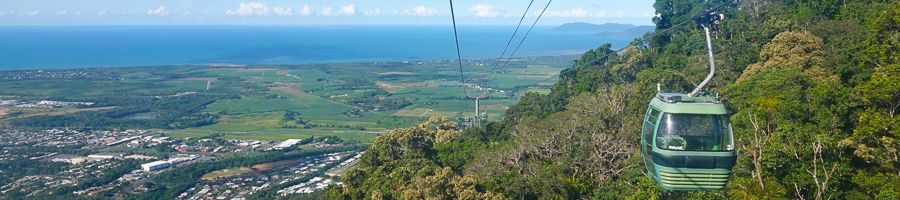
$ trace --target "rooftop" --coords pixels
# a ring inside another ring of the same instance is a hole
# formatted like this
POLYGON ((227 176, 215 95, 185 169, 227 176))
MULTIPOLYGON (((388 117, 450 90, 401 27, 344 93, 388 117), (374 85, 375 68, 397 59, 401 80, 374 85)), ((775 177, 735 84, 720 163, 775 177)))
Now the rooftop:
POLYGON ((704 97, 690 97, 685 94, 673 93, 660 93, 650 102, 650 106, 663 112, 670 113, 699 114, 728 114, 728 112, 724 105, 715 97, 706 96, 704 97))

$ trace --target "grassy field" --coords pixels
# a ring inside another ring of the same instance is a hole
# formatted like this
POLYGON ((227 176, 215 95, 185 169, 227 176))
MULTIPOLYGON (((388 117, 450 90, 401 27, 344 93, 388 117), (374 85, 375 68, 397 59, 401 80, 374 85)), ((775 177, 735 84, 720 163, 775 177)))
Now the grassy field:
POLYGON ((215 171, 205 174, 200 178, 203 180, 208 181, 212 181, 218 179, 223 179, 239 175, 251 173, 255 172, 254 170, 249 167, 241 167, 237 168, 232 168, 219 170, 215 171))
POLYGON ((319 128, 313 129, 291 128, 282 128, 282 125, 286 123, 282 119, 284 112, 263 112, 261 113, 255 113, 239 115, 231 115, 223 117, 217 124, 174 131, 170 136, 181 137, 202 137, 214 134, 219 134, 226 139, 249 139, 280 140, 306 138, 310 136, 337 136, 346 139, 364 142, 371 142, 375 135, 369 132, 357 130, 351 130, 336 128, 319 128))
MULTIPOLYGON (((449 61, 408 62, 392 62, 223 67, 219 66, 195 66, 87 69, 110 75, 114 78, 98 80, 54 79, 0 80, 0 95, 11 95, 23 99, 86 99, 102 101, 107 97, 119 95, 156 97, 164 100, 185 92, 197 92, 204 97, 219 97, 200 108, 198 112, 220 116, 215 124, 197 127, 173 130, 170 136, 181 137, 201 137, 218 134, 227 139, 280 140, 313 136, 337 136, 350 140, 370 142, 378 132, 413 125, 433 115, 441 115, 453 118, 474 116, 474 102, 466 96, 465 88, 469 90, 469 97, 480 95, 480 91, 462 86, 458 79, 458 65, 449 61), (297 113, 305 122, 316 126, 295 128, 298 122, 284 121, 285 112, 297 113), (404 106, 383 108, 386 102, 406 101, 404 106), (211 84, 207 91, 207 83, 211 84)), ((468 83, 490 88, 481 103, 483 111, 488 113, 489 120, 500 120, 499 116, 525 91, 545 91, 548 86, 534 84, 553 76, 572 62, 573 56, 531 58, 512 62, 494 71, 485 65, 490 60, 465 60, 464 67, 468 83)), ((135 105, 103 104, 105 108, 96 110, 115 109, 126 107, 134 109, 135 105)), ((10 118, 0 118, 0 124, 10 118)), ((95 111, 89 108, 80 112, 95 111)), ((7 113, 14 110, 4 109, 7 113)))

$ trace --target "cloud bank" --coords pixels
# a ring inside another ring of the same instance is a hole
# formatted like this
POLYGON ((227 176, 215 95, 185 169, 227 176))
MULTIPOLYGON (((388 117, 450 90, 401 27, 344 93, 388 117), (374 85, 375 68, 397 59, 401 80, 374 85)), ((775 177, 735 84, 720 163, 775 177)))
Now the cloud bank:
POLYGON ((270 6, 265 3, 259 2, 251 2, 247 3, 240 3, 238 9, 228 9, 226 12, 227 15, 238 16, 269 16, 273 15, 278 16, 292 16, 293 14, 292 8, 270 6))
POLYGON ((496 17, 501 15, 503 11, 497 7, 492 5, 486 4, 478 4, 473 7, 469 8, 469 10, 474 16, 479 17, 496 17))
POLYGON ((356 6, 355 4, 351 4, 349 5, 348 5, 341 7, 340 13, 343 15, 351 16, 356 14, 356 6))
POLYGON ((147 10, 146 14, 148 15, 157 16, 166 16, 170 14, 170 13, 165 6, 160 6, 158 7, 153 9, 147 10))
POLYGON ((416 6, 410 10, 406 10, 403 12, 407 15, 412 16, 423 16, 421 17, 430 16, 434 16, 438 14, 438 12, 436 9, 424 6, 416 6))

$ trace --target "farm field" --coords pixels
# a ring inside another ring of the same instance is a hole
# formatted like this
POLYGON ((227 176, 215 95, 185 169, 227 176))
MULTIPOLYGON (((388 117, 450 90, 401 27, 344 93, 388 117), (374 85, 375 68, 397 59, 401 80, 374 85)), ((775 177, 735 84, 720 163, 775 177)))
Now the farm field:
MULTIPOLYGON (((38 73, 70 73, 91 75, 83 78, 75 77, 63 79, 33 78, 12 80, 0 79, 0 96, 21 101, 50 100, 96 102, 94 105, 63 109, 31 109, 3 108, 0 123, 23 127, 46 128, 59 126, 89 128, 101 128, 105 126, 171 129, 170 136, 195 138, 215 135, 227 139, 281 140, 314 136, 333 136, 369 143, 378 133, 395 128, 413 125, 433 115, 440 115, 463 121, 475 116, 473 96, 481 96, 481 109, 490 121, 500 120, 505 110, 527 91, 546 91, 550 86, 541 82, 555 82, 554 76, 562 69, 570 65, 575 56, 525 58, 500 65, 495 69, 490 68, 492 60, 464 60, 464 72, 467 86, 460 82, 458 67, 455 62, 447 60, 358 63, 249 66, 173 66, 77 69, 73 70, 43 71, 38 73)), ((4 71, 5 74, 34 74, 21 71, 4 71)))
POLYGON ((263 113, 253 113, 240 115, 228 116, 220 119, 218 123, 211 125, 174 131, 171 135, 177 137, 193 137, 195 138, 208 136, 214 134, 218 134, 224 139, 245 139, 268 140, 283 140, 295 138, 306 138, 310 136, 337 136, 345 139, 365 142, 369 142, 373 140, 376 135, 371 132, 341 128, 318 128, 312 129, 290 128, 282 128, 285 122, 281 119, 284 112, 265 112, 263 113))

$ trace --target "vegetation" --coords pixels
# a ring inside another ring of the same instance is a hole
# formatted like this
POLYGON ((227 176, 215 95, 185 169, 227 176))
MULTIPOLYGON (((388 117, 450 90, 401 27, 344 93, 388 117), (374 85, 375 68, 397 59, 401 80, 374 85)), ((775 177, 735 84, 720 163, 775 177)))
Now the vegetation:
POLYGON ((654 18, 657 31, 675 28, 656 37, 633 41, 634 46, 607 58, 595 60, 612 51, 608 44, 587 52, 571 68, 564 70, 549 94, 529 93, 507 111, 504 120, 461 132, 441 125, 440 120, 432 120, 416 127, 397 129, 379 137, 364 155, 359 167, 343 178, 347 187, 330 189, 325 196, 336 199, 403 199, 407 198, 458 199, 498 198, 523 199, 900 199, 900 163, 897 152, 900 145, 900 116, 900 58, 900 4, 894 1, 745 1, 720 9, 727 16, 714 42, 717 66, 716 77, 710 84, 709 93, 719 94, 729 107, 739 156, 732 178, 725 190, 710 192, 681 192, 661 190, 644 172, 637 146, 640 129, 639 118, 656 91, 657 82, 668 92, 688 92, 706 76, 704 33, 694 26, 673 26, 702 11, 725 1, 659 0, 654 4, 658 17, 654 18))
POLYGON ((138 160, 131 159, 127 159, 122 163, 115 167, 108 169, 104 170, 97 176, 80 182, 76 185, 72 186, 66 186, 59 188, 55 189, 51 194, 61 195, 65 195, 75 191, 87 189, 93 187, 98 187, 103 186, 112 182, 135 169, 139 168, 140 164, 138 160))
POLYGON ((205 106, 223 97, 219 96, 195 95, 165 98, 147 97, 108 97, 88 99, 85 101, 94 102, 101 102, 95 105, 99 107, 108 106, 118 106, 110 111, 81 112, 64 115, 47 116, 38 116, 11 120, 11 125, 22 127, 64 127, 87 128, 181 128, 203 126, 213 124, 219 119, 217 115, 199 113, 205 106), (137 118, 133 116, 149 113, 146 118, 137 118))
POLYGON ((356 129, 344 128, 350 125, 315 124, 310 122, 304 118, 305 124, 301 124, 294 121, 285 121, 283 112, 268 112, 266 113, 258 113, 248 114, 222 119, 216 124, 207 126, 178 130, 170 134, 171 136, 184 138, 191 137, 196 138, 214 135, 219 135, 225 139, 243 139, 266 140, 280 140, 304 138, 311 136, 338 136, 348 140, 353 140, 361 142, 370 142, 374 139, 375 135, 371 133, 360 132, 359 128, 356 129))
MULTIPOLYGON (((172 66, 49 70, 39 72, 35 70, 0 71, 0 93, 4 98, 34 103, 43 100, 94 103, 87 105, 47 108, 3 108, 0 123, 16 129, 40 129, 64 127, 101 129, 140 128, 170 129, 176 137, 201 137, 216 134, 231 139, 279 140, 316 135, 336 135, 347 139, 369 142, 373 139, 372 132, 382 132, 389 129, 413 125, 433 115, 439 114, 447 116, 472 115, 473 102, 465 98, 461 87, 456 81, 458 66, 448 61, 397 62, 318 64, 238 67, 202 66, 172 66), (292 115, 286 118, 280 114, 292 115)), ((467 77, 472 77, 482 84, 505 92, 490 93, 481 103, 492 120, 499 120, 504 109, 513 104, 516 96, 530 89, 533 83, 550 77, 572 61, 573 56, 535 57, 513 62, 494 73, 489 69, 477 66, 494 60, 465 60, 467 77), (490 74, 495 75, 490 79, 485 79, 490 74)))
POLYGON ((64 163, 46 163, 36 160, 24 158, 19 158, 6 161, 0 163, 0 168, 3 172, 0 176, 0 182, 6 183, 10 183, 21 177, 32 175, 45 174, 49 174, 68 169, 68 165, 64 163))
POLYGON ((30 159, 27 157, 34 157, 43 155, 47 152, 54 150, 61 153, 68 153, 77 154, 82 146, 49 147, 37 146, 31 146, 34 144, 25 144, 21 146, 4 146, 0 145, 4 150, 11 154, 23 155, 23 157, 6 160, 0 163, 0 171, 4 172, 0 174, 0 183, 10 183, 22 177, 29 176, 51 174, 69 169, 69 165, 65 163, 53 162, 43 162, 39 160, 30 159))
POLYGON ((414 127, 397 129, 391 131, 379 137, 372 146, 362 157, 357 167, 347 171, 344 184, 348 186, 343 190, 334 188, 331 195, 335 198, 358 199, 368 198, 377 199, 387 198, 420 199, 490 199, 502 198, 500 194, 480 191, 476 186, 475 178, 470 176, 460 176, 448 167, 439 166, 440 159, 436 157, 437 151, 435 145, 451 141, 457 133, 456 127, 445 118, 439 117, 433 117, 425 122, 414 127), (391 177, 382 176, 391 173, 391 177))

